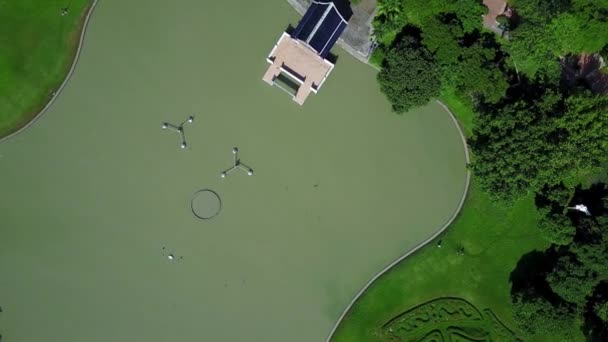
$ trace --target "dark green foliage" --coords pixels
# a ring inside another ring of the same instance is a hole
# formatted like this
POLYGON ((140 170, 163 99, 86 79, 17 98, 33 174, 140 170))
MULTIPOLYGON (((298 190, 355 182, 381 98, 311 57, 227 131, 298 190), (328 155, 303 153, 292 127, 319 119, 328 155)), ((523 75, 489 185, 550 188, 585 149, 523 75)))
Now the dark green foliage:
POLYGON ((509 200, 523 196, 529 191, 537 191, 543 184, 554 184, 567 177, 571 177, 597 165, 606 158, 606 151, 608 147, 608 98, 593 95, 588 92, 582 92, 565 99, 559 92, 539 85, 534 89, 523 89, 533 95, 510 102, 505 102, 484 108, 477 118, 474 136, 470 144, 474 153, 472 168, 486 190, 498 199, 509 200))
POLYGON ((571 198, 573 189, 561 183, 550 185, 544 185, 536 195, 535 202, 541 217, 539 221, 538 226, 546 239, 555 244, 560 245, 568 245, 573 241, 576 231, 570 219, 564 215, 567 205, 571 198))
MULTIPOLYGON (((577 188, 573 197, 564 185, 544 186, 536 199, 539 212, 546 214, 541 221, 555 221, 558 227, 574 226, 577 234, 568 237, 571 242, 551 247, 543 253, 536 252, 532 258, 526 255, 520 260, 512 274, 512 295, 515 318, 524 330, 531 334, 557 328, 555 324, 567 324, 570 328, 577 322, 584 323, 581 327, 587 337, 591 339, 605 340, 608 335, 607 309, 605 304, 608 300, 608 204, 605 200, 608 196, 608 191, 604 184, 596 184, 587 189, 577 188), (575 203, 585 203, 596 214, 591 217, 576 211, 565 211, 561 209, 575 203), (576 319, 568 323, 561 321, 556 315, 572 316, 576 319), (563 202, 565 198, 573 198, 569 203, 563 202), (541 318, 531 318, 536 314, 541 318)), ((565 230, 555 229, 559 234, 565 230)))
POLYGON ((461 49, 459 42, 464 33, 459 21, 453 16, 443 15, 441 18, 436 16, 431 17, 426 20, 423 27, 422 38, 422 42, 430 52, 434 53, 439 64, 446 67, 456 64, 461 53, 461 49))
POLYGON ((600 160, 605 160, 608 149, 608 96, 594 95, 587 91, 568 97, 565 102, 566 108, 565 115, 557 119, 557 129, 568 132, 569 136, 561 147, 563 149, 559 155, 564 158, 569 160, 570 167, 577 169, 584 169, 598 164, 600 160), (567 158, 571 156, 576 156, 576 158, 567 158))
POLYGON ((608 323, 608 303, 604 302, 602 303, 597 303, 594 307, 594 311, 597 316, 605 323, 608 323))
POLYGON ((578 260, 597 275, 603 279, 608 279, 608 240, 603 239, 595 243, 588 244, 582 243, 576 243, 572 246, 572 250, 576 255, 578 260))
POLYGON ((445 13, 439 16, 430 17, 423 23, 422 42, 435 56, 442 71, 442 78, 448 86, 456 90, 460 98, 469 103, 475 104, 480 101, 496 103, 504 96, 509 84, 501 68, 500 62, 497 58, 498 52, 498 45, 495 41, 494 36, 490 34, 467 34, 459 17, 454 13, 445 13))
POLYGON ((608 42, 608 3, 604 0, 599 1, 589 0, 575 0, 571 1, 563 0, 517 0, 513 4, 522 22, 511 31, 511 42, 510 51, 522 71, 530 76, 534 75, 538 72, 554 74, 558 66, 558 58, 567 54, 591 53, 600 51, 608 42))
POLYGON ((379 0, 377 3, 377 12, 374 21, 374 33, 377 37, 381 37, 392 32, 400 30, 406 24, 406 19, 403 13, 404 0, 379 0))
POLYGON ((481 19, 482 15, 485 15, 488 11, 487 7, 482 4, 482 1, 460 0, 457 1, 447 1, 452 4, 452 5, 449 11, 444 11, 455 13, 459 19, 465 33, 470 33, 476 30, 481 30, 481 19))
POLYGON ((440 75, 432 56, 426 49, 417 45, 417 41, 413 38, 409 36, 404 36, 402 40, 386 53, 385 65, 382 70, 378 75, 378 80, 381 90, 387 97, 391 103, 393 110, 397 113, 403 113, 412 107, 419 106, 426 104, 432 99, 439 95, 440 83, 440 75))
POLYGON ((575 228, 567 217, 560 213, 545 213, 539 221, 538 226, 545 238, 551 242, 558 245, 567 245, 572 242, 576 232, 575 228))
POLYGON ((595 273, 586 265, 581 263, 571 256, 566 255, 559 258, 554 269, 547 278, 547 280, 552 290, 564 300, 581 307, 586 303, 586 298, 591 295, 594 288, 600 281, 595 273))
POLYGON ((511 38, 508 49, 514 60, 518 69, 525 74, 531 77, 535 76, 538 72, 549 76, 553 79, 558 79, 560 74, 560 67, 558 61, 558 57, 554 54, 552 49, 555 44, 553 37, 546 34, 544 27, 535 23, 524 22, 515 29, 511 31, 510 36, 511 38))
POLYGON ((478 115, 473 138, 470 143, 473 153, 472 170, 480 180, 485 190, 496 198, 510 200, 523 195, 528 191, 538 189, 542 184, 555 182, 561 179, 560 171, 550 166, 556 163, 552 151, 556 148, 547 142, 547 138, 551 135, 555 125, 549 122, 555 119, 550 116, 557 109, 557 105, 561 99, 557 93, 547 90, 537 102, 522 100, 487 108, 478 115))
POLYGON ((563 182, 559 182, 561 183, 551 185, 547 184, 544 185, 537 194, 536 199, 536 203, 537 207, 542 208, 550 207, 551 212, 562 213, 570 200, 574 190, 570 187, 565 186, 563 182))
POLYGON ((534 297, 531 299, 524 299, 519 295, 514 298, 513 306, 514 310, 514 319, 522 331, 532 336, 541 334, 554 335, 562 335, 566 341, 571 335, 571 328, 574 322, 573 314, 563 305, 554 306, 549 301, 542 297, 534 297))
POLYGON ((550 22, 553 18, 566 11, 570 8, 571 4, 569 0, 515 0, 512 5, 516 10, 519 16, 530 22, 541 23, 545 23, 550 22))
POLYGON ((509 85, 503 73, 499 68, 498 63, 494 62, 496 57, 496 52, 494 49, 485 47, 480 43, 476 43, 467 48, 463 48, 458 62, 446 76, 451 78, 450 82, 462 98, 475 103, 479 100, 490 103, 497 103, 505 94, 509 85))
POLYGON ((378 11, 374 23, 374 32, 380 41, 385 41, 385 37, 395 35, 407 24, 413 24, 421 27, 424 29, 428 28, 423 23, 429 18, 436 16, 442 13, 455 13, 460 20, 463 28, 465 32, 472 32, 477 29, 481 29, 481 16, 487 12, 487 8, 478 0, 458 0, 460 1, 446 0, 378 0, 378 11))

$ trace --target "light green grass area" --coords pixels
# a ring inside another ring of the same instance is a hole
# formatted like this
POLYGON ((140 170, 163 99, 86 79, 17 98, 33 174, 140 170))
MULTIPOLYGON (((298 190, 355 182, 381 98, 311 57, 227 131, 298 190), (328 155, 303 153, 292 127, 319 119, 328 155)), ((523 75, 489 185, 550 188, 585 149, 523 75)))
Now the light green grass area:
POLYGON ((440 95, 439 100, 443 102, 452 112, 456 117, 462 129, 464 134, 468 137, 472 136, 474 126, 473 121, 476 115, 473 108, 471 104, 464 103, 455 93, 454 90, 447 87, 442 87, 440 95))
POLYGON ((80 29, 87 7, 93 1, 87 0, 11 0, 0 2, 0 138, 20 128, 32 119, 50 99, 53 92, 59 87, 71 65, 79 39, 80 29), (67 15, 61 16, 61 10, 68 7, 67 15))
POLYGON ((394 115, 377 86, 374 71, 341 51, 335 68, 317 95, 312 94, 301 108, 284 92, 261 81, 268 65, 265 58, 287 25, 296 25, 299 17, 285 0, 275 0, 260 7, 260 2, 182 0, 177 3, 160 0, 136 1, 100 1, 93 15, 76 72, 48 112, 23 133, 0 144, 0 307, 0 332, 7 342, 191 341, 322 341, 355 292, 381 268, 426 238, 451 216, 463 194, 466 170, 462 142, 450 117, 435 103, 402 116, 394 115), (209 187, 222 197, 221 213, 209 222, 196 219, 190 209, 194 192, 209 187), (233 164, 232 147, 239 146, 241 160, 255 170, 253 177, 237 171, 224 180, 219 173, 233 164), (178 123, 194 114, 194 122, 184 128, 189 148, 181 151, 179 135, 160 126, 163 121, 178 123), (176 255, 173 263, 167 259, 167 252, 176 255))
POLYGON ((517 203, 511 208, 498 207, 490 203, 488 198, 473 181, 466 204, 456 222, 438 240, 441 240, 441 248, 437 247, 438 241, 433 242, 395 267, 375 283, 356 303, 339 328, 335 336, 335 341, 379 341, 385 339, 381 327, 394 317, 422 303, 441 297, 451 296, 465 299, 478 308, 489 308, 508 328, 516 330, 511 314, 509 275, 522 255, 533 250, 544 250, 548 245, 538 233, 536 212, 532 198, 528 198, 517 203), (464 255, 459 255, 458 250, 464 247, 464 255))

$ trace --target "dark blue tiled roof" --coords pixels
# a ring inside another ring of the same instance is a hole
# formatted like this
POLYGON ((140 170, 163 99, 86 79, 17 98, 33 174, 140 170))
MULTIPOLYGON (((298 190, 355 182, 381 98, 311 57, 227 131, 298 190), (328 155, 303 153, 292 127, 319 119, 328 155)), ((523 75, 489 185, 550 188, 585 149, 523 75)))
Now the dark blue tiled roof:
POLYGON ((292 36, 297 39, 307 42, 321 57, 325 58, 347 25, 347 20, 344 15, 340 13, 338 9, 332 1, 313 1, 296 28, 292 36))

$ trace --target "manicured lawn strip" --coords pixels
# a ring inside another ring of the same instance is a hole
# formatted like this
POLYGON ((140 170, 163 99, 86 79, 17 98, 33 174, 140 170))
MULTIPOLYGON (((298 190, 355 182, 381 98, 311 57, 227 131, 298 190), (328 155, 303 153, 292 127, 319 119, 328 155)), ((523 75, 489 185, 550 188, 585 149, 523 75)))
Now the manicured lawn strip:
POLYGON ((517 202, 510 208, 497 206, 491 203, 486 195, 479 188, 473 180, 466 204, 456 222, 439 238, 442 242, 442 247, 438 249, 436 241, 402 262, 377 281, 355 304, 334 335, 336 341, 374 341, 381 340, 380 331, 381 326, 395 316, 419 304, 440 296, 453 296, 465 298, 481 309, 490 308, 506 325, 515 330, 516 328, 511 316, 509 275, 522 255, 533 250, 544 250, 548 245, 537 232, 536 226, 537 218, 532 197, 517 202), (460 246, 464 246, 465 256, 458 255, 457 251, 460 246))
POLYGON ((5 2, 0 9, 0 45, 2 49, 0 55, 0 137, 10 134, 29 122, 48 102, 52 92, 58 88, 70 68, 78 43, 83 20, 91 0, 70 0, 68 14, 61 17, 61 9, 67 5, 67 1, 53 0, 20 0, 5 2))
POLYGON ((466 137, 471 137, 473 130, 473 120, 475 116, 475 113, 471 105, 466 103, 462 102, 452 89, 446 87, 442 87, 440 95, 439 100, 443 102, 451 111, 457 119, 466 137))

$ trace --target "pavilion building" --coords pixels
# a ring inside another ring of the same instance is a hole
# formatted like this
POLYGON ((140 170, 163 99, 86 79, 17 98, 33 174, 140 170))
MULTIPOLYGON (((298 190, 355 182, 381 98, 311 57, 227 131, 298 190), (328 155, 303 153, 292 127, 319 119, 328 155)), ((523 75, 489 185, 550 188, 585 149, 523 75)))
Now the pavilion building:
POLYGON ((334 67, 334 64, 327 59, 329 52, 347 26, 347 13, 341 13, 336 4, 332 1, 313 0, 307 11, 292 34, 284 32, 267 57, 267 61, 270 65, 262 79, 271 85, 276 85, 291 95, 294 101, 302 105, 311 92, 317 93, 334 67))

